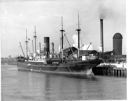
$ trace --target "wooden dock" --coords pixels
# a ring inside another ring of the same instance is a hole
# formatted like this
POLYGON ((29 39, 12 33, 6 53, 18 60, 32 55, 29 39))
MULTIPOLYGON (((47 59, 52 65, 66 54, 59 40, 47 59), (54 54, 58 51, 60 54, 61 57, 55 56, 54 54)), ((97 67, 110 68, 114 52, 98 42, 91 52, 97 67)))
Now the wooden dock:
POLYGON ((92 69, 92 70, 95 75, 99 75, 108 76, 121 77, 127 77, 127 69, 125 68, 117 68, 110 66, 99 66, 92 69))

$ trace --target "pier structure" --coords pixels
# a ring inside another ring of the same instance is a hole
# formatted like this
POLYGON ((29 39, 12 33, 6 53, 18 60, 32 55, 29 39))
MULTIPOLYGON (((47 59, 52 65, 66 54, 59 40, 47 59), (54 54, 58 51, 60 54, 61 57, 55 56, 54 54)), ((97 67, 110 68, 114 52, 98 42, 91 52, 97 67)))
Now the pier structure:
POLYGON ((116 66, 112 65, 101 65, 103 66, 98 66, 92 69, 92 70, 95 75, 106 76, 120 77, 127 77, 127 69, 123 67, 119 67, 117 68, 116 66))

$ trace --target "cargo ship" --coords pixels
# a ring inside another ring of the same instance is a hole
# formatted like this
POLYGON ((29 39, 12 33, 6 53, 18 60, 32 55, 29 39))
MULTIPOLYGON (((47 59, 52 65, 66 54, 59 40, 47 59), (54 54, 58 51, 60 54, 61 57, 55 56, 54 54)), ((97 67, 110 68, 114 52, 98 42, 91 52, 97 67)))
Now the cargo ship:
MULTIPOLYGON (((94 76, 93 71, 92 73, 92 68, 97 66, 98 65, 102 62, 100 58, 99 60, 98 53, 98 52, 94 50, 84 50, 86 51, 80 50, 80 32, 81 30, 79 26, 79 18, 78 21, 78 27, 76 31, 78 32, 78 47, 73 47, 71 46, 65 49, 63 47, 64 30, 63 27, 63 18, 61 18, 62 20, 62 27, 60 31, 61 33, 61 51, 56 55, 55 55, 53 47, 52 48, 53 51, 50 54, 50 46, 49 37, 44 37, 44 47, 43 54, 39 53, 37 57, 37 54, 33 57, 30 58, 27 54, 28 47, 27 46, 28 43, 27 38, 27 33, 26 36, 26 56, 18 56, 17 59, 17 64, 18 70, 27 71, 31 71, 44 73, 55 74, 71 76, 82 77, 94 76)), ((36 29, 35 32, 35 37, 34 35, 35 41, 35 53, 36 51, 36 29)), ((52 46, 54 46, 53 42, 52 45, 52 46)), ((22 47, 21 48, 23 51, 22 47)))

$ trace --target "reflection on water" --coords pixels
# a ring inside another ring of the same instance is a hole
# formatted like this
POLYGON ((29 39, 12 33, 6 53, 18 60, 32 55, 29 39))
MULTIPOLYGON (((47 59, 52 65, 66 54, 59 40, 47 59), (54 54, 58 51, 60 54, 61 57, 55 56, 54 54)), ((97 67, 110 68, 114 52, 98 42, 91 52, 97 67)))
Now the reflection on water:
POLYGON ((2 101, 37 101, 64 100, 86 100, 93 99, 91 100, 105 99, 109 100, 110 99, 126 99, 126 80, 125 78, 107 77, 103 77, 97 76, 96 79, 85 79, 71 78, 63 76, 51 75, 41 74, 43 73, 25 72, 17 71, 16 66, 4 65, 2 67, 2 101))

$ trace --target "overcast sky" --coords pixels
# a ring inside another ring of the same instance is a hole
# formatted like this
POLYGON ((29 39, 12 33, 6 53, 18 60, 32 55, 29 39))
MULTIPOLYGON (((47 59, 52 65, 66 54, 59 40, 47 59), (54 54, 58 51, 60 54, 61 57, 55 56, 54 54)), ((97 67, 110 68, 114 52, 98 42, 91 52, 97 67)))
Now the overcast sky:
MULTIPOLYGON (((77 34, 76 30, 77 26, 77 15, 79 10, 81 33, 81 42, 84 44, 88 44, 92 41, 93 49, 97 50, 100 45, 100 22, 99 20, 101 16, 104 20, 104 45, 105 51, 110 51, 113 49, 113 45, 112 40, 113 36, 116 32, 120 32, 122 34, 123 38, 123 54, 127 53, 126 52, 126 21, 125 0, 34 0, 25 0, 27 1, 19 0, 4 0, 0 1, 0 2, 0 22, 1 44, 1 57, 5 57, 10 55, 15 56, 22 54, 21 50, 19 46, 19 41, 21 42, 24 50, 25 52, 25 41, 26 29, 27 27, 29 39, 30 38, 31 39, 29 43, 29 48, 30 52, 32 48, 32 44, 31 40, 33 40, 34 30, 34 26, 36 26, 37 30, 38 42, 44 43, 43 42, 43 37, 46 36, 50 36, 50 42, 54 41, 55 45, 55 50, 58 51, 58 48, 60 40, 61 16, 63 16, 63 19, 65 32, 70 42, 70 43, 74 44, 73 43, 72 35, 77 34)), ((66 48, 69 45, 65 45, 66 48)))

